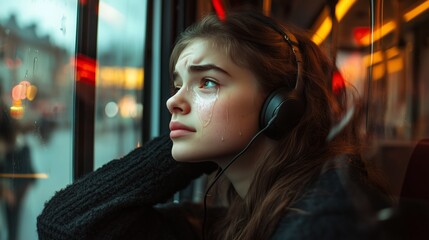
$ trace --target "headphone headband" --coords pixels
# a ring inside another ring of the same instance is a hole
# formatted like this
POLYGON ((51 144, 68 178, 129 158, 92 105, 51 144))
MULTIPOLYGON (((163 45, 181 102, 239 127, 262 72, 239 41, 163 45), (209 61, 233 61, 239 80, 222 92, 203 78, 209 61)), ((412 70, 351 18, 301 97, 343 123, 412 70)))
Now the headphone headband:
POLYGON ((295 86, 295 90, 302 94, 303 93, 303 89, 302 72, 303 72, 302 65, 303 62, 301 53, 299 49, 299 43, 295 36, 291 33, 289 32, 287 33, 284 31, 279 32, 281 33, 283 37, 290 47, 294 56, 296 64, 297 70, 297 74, 295 86))
POLYGON ((302 77, 303 67, 303 62, 301 53, 299 49, 299 43, 297 39, 293 34, 286 30, 281 29, 275 22, 267 18, 257 17, 263 22, 274 30, 279 33, 291 49, 291 51, 294 57, 297 70, 295 86, 292 91, 285 88, 278 89, 269 95, 265 102, 260 115, 260 128, 262 129, 266 127, 266 135, 274 139, 278 139, 291 131, 298 123, 305 111, 304 90, 304 85, 302 77))
POLYGON ((303 68, 302 66, 303 62, 301 53, 299 49, 299 43, 297 39, 294 34, 293 34, 289 31, 285 29, 283 29, 273 21, 271 20, 265 20, 261 18, 260 20, 265 23, 274 30, 279 33, 291 49, 292 53, 294 56, 295 62, 297 69, 297 74, 295 86, 295 89, 301 94, 303 93, 303 89, 302 76, 303 68))

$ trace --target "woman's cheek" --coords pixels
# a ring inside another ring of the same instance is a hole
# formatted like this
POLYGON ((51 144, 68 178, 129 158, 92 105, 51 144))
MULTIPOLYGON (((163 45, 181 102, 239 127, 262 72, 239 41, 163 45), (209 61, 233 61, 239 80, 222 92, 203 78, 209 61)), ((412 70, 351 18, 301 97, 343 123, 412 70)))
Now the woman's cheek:
POLYGON ((231 104, 229 106, 229 113, 230 125, 232 129, 229 130, 230 133, 243 138, 247 138, 254 135, 259 129, 259 117, 260 113, 261 103, 255 100, 255 98, 246 98, 246 96, 242 96, 241 101, 231 101, 231 104))
POLYGON ((205 128, 211 124, 215 109, 215 106, 219 98, 219 89, 217 89, 217 91, 210 93, 201 93, 197 91, 194 88, 193 93, 193 105, 196 110, 198 116, 202 127, 205 128))
POLYGON ((220 117, 219 122, 223 122, 224 125, 220 132, 222 133, 222 139, 225 141, 240 141, 239 139, 243 138, 246 133, 254 128, 252 112, 253 114, 255 110, 249 110, 249 104, 245 101, 239 101, 244 99, 242 97, 238 99, 233 96, 228 96, 225 101, 218 103, 217 107, 220 117))
POLYGON ((194 105, 201 123, 202 129, 202 134, 211 134, 208 137, 224 142, 230 139, 231 134, 238 131, 236 129, 237 127, 234 123, 230 121, 230 116, 234 113, 231 113, 230 108, 231 100, 230 95, 219 95, 219 90, 215 93, 207 95, 199 94, 195 93, 194 105))

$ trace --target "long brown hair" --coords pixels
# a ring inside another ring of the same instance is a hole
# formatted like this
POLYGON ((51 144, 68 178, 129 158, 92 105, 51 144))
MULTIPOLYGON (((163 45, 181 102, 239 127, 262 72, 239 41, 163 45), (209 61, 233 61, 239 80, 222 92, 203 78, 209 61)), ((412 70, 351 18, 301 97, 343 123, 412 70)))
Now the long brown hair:
MULTIPOLYGON (((288 26, 287 31, 295 35, 299 43, 299 49, 302 54, 304 71, 302 75, 304 83, 304 96, 306 104, 305 113, 296 127, 286 136, 281 139, 259 167, 247 194, 245 199, 241 199, 231 186, 228 191, 228 198, 230 206, 227 218, 217 224, 217 228, 212 231, 215 239, 269 239, 281 217, 287 213, 289 207, 301 197, 307 186, 313 182, 320 174, 327 161, 338 155, 347 154, 356 154, 358 150, 358 136, 353 125, 345 129, 330 141, 327 141, 328 134, 336 120, 340 118, 347 108, 344 95, 334 95, 330 88, 330 81, 334 66, 330 60, 304 33, 288 26)), ((287 87, 291 89, 295 86, 295 82, 297 71, 294 56, 289 46, 285 42, 282 36, 269 25, 260 20, 273 21, 269 18, 257 13, 244 12, 228 13, 225 20, 221 21, 214 15, 209 15, 196 24, 188 28, 180 37, 173 50, 170 60, 170 72, 172 73, 180 53, 193 41, 197 39, 209 40, 214 46, 225 51, 236 64, 251 70, 255 75, 266 94, 280 87, 287 87)))

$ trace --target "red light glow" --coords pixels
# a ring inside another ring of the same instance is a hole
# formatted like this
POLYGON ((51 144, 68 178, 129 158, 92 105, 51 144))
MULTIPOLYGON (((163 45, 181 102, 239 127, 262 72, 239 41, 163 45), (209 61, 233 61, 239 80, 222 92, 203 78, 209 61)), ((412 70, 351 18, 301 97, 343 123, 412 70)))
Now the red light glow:
POLYGON ((74 59, 72 60, 72 64, 74 65, 76 72, 76 80, 86 82, 94 85, 95 83, 97 62, 93 59, 87 56, 83 55, 79 55, 74 59))
POLYGON ((357 44, 362 45, 363 43, 363 39, 369 35, 370 31, 369 27, 357 27, 353 29, 353 33, 354 39, 355 40, 357 44))
POLYGON ((222 0, 212 0, 212 4, 217 15, 221 21, 225 20, 226 17, 225 8, 223 5, 222 0))
POLYGON ((341 90, 343 90, 345 86, 345 81, 343 77, 339 71, 335 71, 333 75, 332 84, 332 89, 334 93, 335 94, 339 94, 341 90))

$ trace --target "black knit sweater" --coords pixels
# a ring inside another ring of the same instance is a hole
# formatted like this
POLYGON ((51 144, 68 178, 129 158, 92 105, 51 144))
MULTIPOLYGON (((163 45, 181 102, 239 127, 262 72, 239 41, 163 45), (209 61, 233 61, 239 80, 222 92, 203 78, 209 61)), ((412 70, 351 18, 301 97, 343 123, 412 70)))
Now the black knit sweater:
MULTIPOLYGON (((201 239, 201 222, 203 216, 201 206, 183 204, 165 207, 158 204, 170 199, 173 194, 187 186, 191 181, 204 173, 209 173, 216 169, 216 165, 209 163, 182 163, 174 161, 171 155, 172 142, 166 135, 153 140, 142 147, 136 149, 120 159, 114 160, 55 194, 36 221, 40 240, 103 239, 141 239, 158 240, 201 239)), ((347 184, 343 184, 340 175, 344 171, 338 169, 327 172, 321 176, 307 190, 302 199, 295 204, 291 209, 300 209, 299 213, 290 212, 280 221, 271 239, 371 239, 378 239, 379 234, 360 217, 362 212, 352 203, 357 200, 359 205, 367 201, 376 202, 366 198, 367 193, 350 194, 350 190, 367 189, 366 184, 361 185, 359 178, 355 178, 347 184)), ((219 220, 225 213, 224 209, 208 209, 208 225, 219 220)), ((383 204, 371 209, 371 211, 383 208, 383 204)))
MULTIPOLYGON (((196 234, 189 224, 179 226, 175 223, 186 221, 177 220, 173 221, 161 211, 152 206, 165 202, 176 192, 187 186, 191 181, 204 173, 208 173, 216 169, 216 165, 209 163, 181 163, 174 160, 171 155, 172 142, 167 135, 155 139, 143 146, 134 150, 122 158, 114 160, 58 192, 47 202, 43 211, 37 220, 37 229, 40 240, 49 239, 59 240, 64 239, 188 239, 196 234), (176 230, 181 227, 180 231, 176 230)), ((187 214, 181 214, 184 210, 177 210, 177 219, 187 214)))

